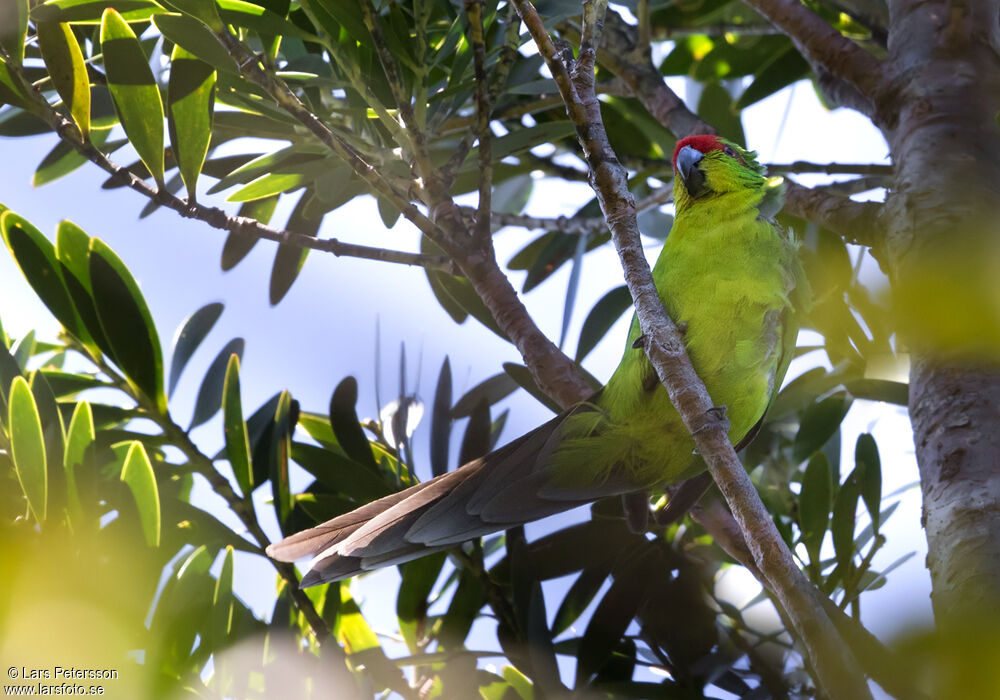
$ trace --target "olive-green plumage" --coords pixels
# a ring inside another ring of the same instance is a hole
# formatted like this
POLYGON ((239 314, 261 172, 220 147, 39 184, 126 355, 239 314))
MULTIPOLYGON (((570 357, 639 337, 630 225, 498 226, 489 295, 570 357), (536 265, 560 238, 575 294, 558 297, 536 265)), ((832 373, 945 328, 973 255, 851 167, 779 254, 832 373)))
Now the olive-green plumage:
MULTIPOLYGON (((633 346, 641 332, 634 318, 622 362, 599 394, 491 454, 450 473, 375 502, 269 547, 268 555, 288 562, 312 554, 313 566, 302 585, 339 579, 368 569, 405 561, 477 536, 549 515, 598 498, 678 482, 705 469, 691 438, 642 350, 633 346)), ((792 238, 769 218, 780 207, 781 183, 767 178, 752 153, 713 135, 682 139, 674 155, 676 218, 652 274, 668 314, 683 330, 689 357, 716 405, 726 407, 732 442, 739 443, 757 424, 778 389, 793 352, 798 326, 796 318, 809 294, 792 238)))

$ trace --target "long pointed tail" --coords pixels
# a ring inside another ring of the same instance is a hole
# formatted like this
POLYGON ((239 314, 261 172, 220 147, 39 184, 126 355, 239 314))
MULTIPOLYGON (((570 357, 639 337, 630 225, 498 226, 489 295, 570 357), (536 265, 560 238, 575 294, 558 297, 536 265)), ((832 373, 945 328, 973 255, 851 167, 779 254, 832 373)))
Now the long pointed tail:
POLYGON ((566 416, 561 415, 500 449, 449 473, 383 498, 269 546, 266 553, 273 559, 290 562, 305 556, 312 556, 311 569, 301 582, 302 587, 343 579, 371 569, 400 563, 452 547, 464 541, 563 511, 602 497, 630 491, 634 486, 613 479, 590 488, 565 488, 552 482, 551 470, 546 469, 547 458, 558 445, 561 425, 566 416))

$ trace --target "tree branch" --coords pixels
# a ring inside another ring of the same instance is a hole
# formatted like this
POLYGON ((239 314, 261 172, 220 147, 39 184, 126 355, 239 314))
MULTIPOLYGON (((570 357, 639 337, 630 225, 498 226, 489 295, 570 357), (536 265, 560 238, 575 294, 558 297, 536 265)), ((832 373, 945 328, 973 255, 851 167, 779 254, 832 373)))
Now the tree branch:
POLYGON ((786 196, 784 211, 796 216, 812 221, 839 234, 849 243, 877 248, 881 246, 885 233, 885 226, 881 219, 883 205, 871 202, 856 202, 819 189, 811 189, 786 179, 786 196))
MULTIPOLYGON (((608 227, 606 220, 602 217, 585 218, 560 216, 553 218, 544 218, 521 214, 511 214, 492 212, 492 224, 499 227, 512 226, 581 235, 590 235, 607 231, 608 227)), ((666 186, 660 188, 638 202, 635 207, 636 214, 672 201, 672 187, 666 186)), ((476 213, 469 207, 462 207, 463 211, 470 217, 476 213)))
MULTIPOLYGON (((885 88, 884 63, 843 35, 824 20, 797 0, 746 0, 747 4, 759 12, 792 39, 796 46, 814 68, 820 67, 818 74, 822 81, 824 71, 828 71, 832 78, 843 80, 862 96, 873 103, 885 88)), ((874 116, 873 108, 865 114, 874 116)))
POLYGON ((530 0, 513 1, 555 80, 590 166, 592 185, 600 201, 625 271, 625 276, 647 344, 647 354, 713 476, 734 511, 743 533, 753 533, 753 540, 748 539, 755 562, 779 597, 806 649, 825 691, 835 698, 861 699, 871 697, 863 677, 856 671, 856 663, 823 610, 818 591, 803 577, 730 443, 724 423, 689 361, 681 335, 664 310, 643 253, 636 221, 634 199, 627 187, 627 174, 609 144, 593 85, 597 43, 607 2, 584 1, 584 23, 579 54, 571 73, 553 44, 530 0))

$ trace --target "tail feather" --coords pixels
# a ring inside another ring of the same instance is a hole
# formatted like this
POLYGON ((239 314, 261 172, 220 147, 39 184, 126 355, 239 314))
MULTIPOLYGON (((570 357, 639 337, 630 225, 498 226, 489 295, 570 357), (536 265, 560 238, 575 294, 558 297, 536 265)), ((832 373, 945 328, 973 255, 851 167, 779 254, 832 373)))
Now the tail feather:
POLYGON ((616 477, 590 488, 571 488, 555 482, 547 462, 560 441, 560 426, 568 414, 563 414, 491 454, 467 464, 457 470, 381 499, 267 547, 268 556, 283 561, 293 561, 304 556, 312 555, 311 569, 302 580, 302 587, 346 578, 371 569, 400 563, 431 553, 448 549, 464 541, 560 512, 602 497, 634 490, 635 485, 623 477, 616 477))

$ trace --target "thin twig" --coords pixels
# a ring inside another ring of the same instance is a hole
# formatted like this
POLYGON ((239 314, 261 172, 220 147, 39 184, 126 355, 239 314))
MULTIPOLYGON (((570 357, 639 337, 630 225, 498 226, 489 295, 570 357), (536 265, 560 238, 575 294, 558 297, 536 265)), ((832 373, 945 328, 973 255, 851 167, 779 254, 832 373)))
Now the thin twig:
POLYGON ((478 191, 479 195, 477 216, 474 230, 476 236, 483 240, 491 236, 490 214, 492 207, 492 190, 493 176, 491 148, 490 114, 491 110, 485 65, 486 57, 483 18, 483 0, 466 0, 465 7, 469 19, 470 31, 470 42, 473 48, 476 113, 477 118, 476 131, 478 142, 478 158, 479 166, 478 191))

